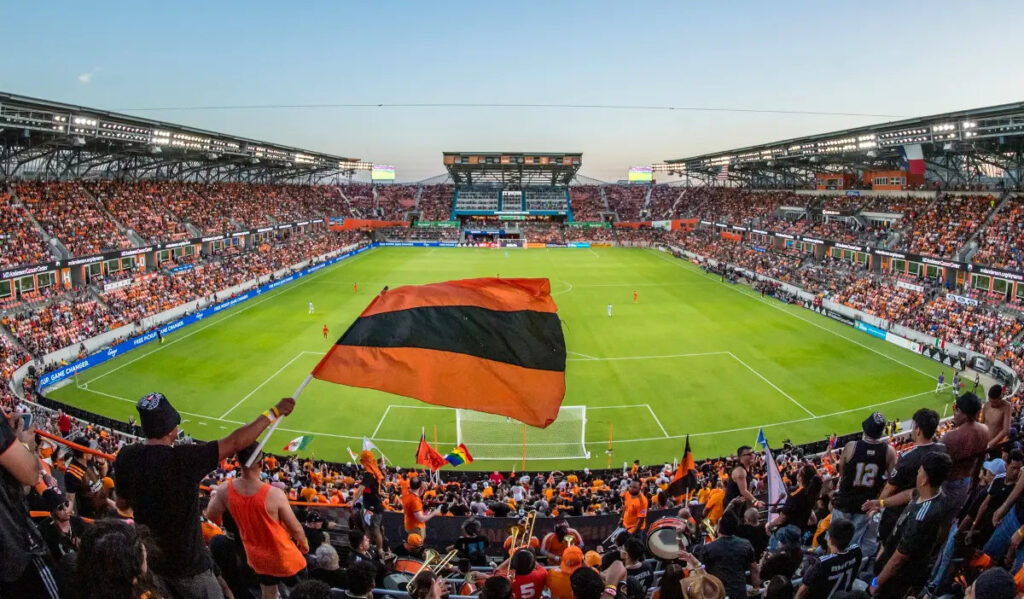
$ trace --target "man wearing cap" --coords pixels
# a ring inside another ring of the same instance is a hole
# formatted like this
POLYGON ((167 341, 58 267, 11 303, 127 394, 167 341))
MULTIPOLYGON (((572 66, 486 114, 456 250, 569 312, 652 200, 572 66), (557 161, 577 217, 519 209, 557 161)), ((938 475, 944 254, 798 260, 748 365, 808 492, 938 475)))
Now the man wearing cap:
POLYGON ((297 575, 306 568, 306 559, 302 556, 309 553, 309 545, 301 525, 295 516, 283 491, 261 480, 263 462, 260 455, 256 455, 250 466, 245 466, 257 452, 257 444, 254 442, 237 453, 237 459, 242 468, 242 475, 219 486, 207 509, 206 517, 219 523, 225 511, 229 511, 238 529, 245 551, 248 563, 256 574, 264 599, 278 598, 278 585, 283 584, 290 588, 299 583, 297 575))
POLYGON ((174 446, 181 417, 163 394, 153 393, 142 398, 137 404, 142 429, 147 441, 123 447, 118 454, 114 464, 118 509, 132 508, 137 522, 150 528, 159 551, 150 556, 148 567, 164 581, 174 597, 188 598, 223 597, 221 587, 212 571, 213 562, 202 540, 198 491, 199 482, 222 461, 255 442, 259 435, 276 419, 290 414, 294 406, 294 399, 286 398, 251 422, 218 441, 174 446))
POLYGON ((984 571, 965 592, 964 599, 1012 599, 1017 596, 1015 579, 1008 571, 999 567, 984 571))
POLYGON ((392 552, 399 557, 409 557, 417 559, 423 559, 425 554, 422 536, 415 533, 407 535, 406 540, 393 547, 392 552))
POLYGON ((972 479, 988 446, 990 436, 988 427, 976 420, 983 406, 979 397, 969 392, 959 396, 954 404, 953 415, 954 428, 941 437, 941 442, 946 446, 947 452, 952 460, 952 467, 942 488, 955 513, 963 507, 969 493, 972 479))
POLYGON ((989 388, 987 400, 982 408, 982 422, 989 428, 990 438, 988 445, 989 449, 996 447, 1008 439, 1010 431, 1013 408, 1011 404, 1002 398, 1003 390, 1002 385, 996 384, 989 388))
MULTIPOLYGON (((898 457, 894 448, 887 443, 881 440, 887 420, 881 413, 875 412, 862 422, 863 439, 847 443, 843 448, 839 462, 839 486, 834 498, 834 508, 831 521, 849 520, 854 526, 853 544, 860 546, 864 545, 864 537, 868 527, 869 519, 863 508, 864 502, 877 498, 895 465, 898 457)), ((873 535, 865 549, 868 554, 872 554, 875 546, 873 535)))
MULTIPOLYGON (((108 465, 105 460, 95 459, 93 455, 72 446, 73 458, 67 469, 65 476, 65 490, 73 511, 76 515, 88 518, 95 518, 102 515, 106 501, 101 479, 106 476, 108 465)), ((71 440, 75 445, 88 448, 90 440, 84 435, 80 435, 71 440)))
POLYGON ((569 545, 566 540, 566 537, 572 537, 572 544, 578 547, 582 547, 583 543, 581 534, 576 530, 570 527, 567 521, 563 520, 558 520, 555 524, 554 531, 545 535, 541 541, 540 549, 541 555, 547 557, 548 563, 554 565, 559 563, 560 558, 564 551, 569 545))
POLYGON ((62 494, 58 489, 46 489, 42 496, 43 502, 50 513, 50 518, 39 525, 40 533, 48 546, 52 557, 58 560, 65 555, 78 550, 79 541, 87 526, 82 518, 72 513, 72 505, 67 495, 62 494))

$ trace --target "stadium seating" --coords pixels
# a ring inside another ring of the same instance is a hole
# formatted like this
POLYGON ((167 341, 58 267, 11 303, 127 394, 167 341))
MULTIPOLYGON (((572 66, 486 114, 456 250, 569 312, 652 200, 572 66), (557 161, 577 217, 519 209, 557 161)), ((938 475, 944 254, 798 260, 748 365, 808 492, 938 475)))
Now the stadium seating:
POLYGON ((351 184, 343 187, 341 191, 343 195, 347 198, 351 212, 351 216, 358 218, 369 219, 374 218, 376 208, 373 193, 373 186, 364 184, 351 184))
POLYGON ((405 220, 405 214, 415 208, 418 187, 406 185, 376 185, 378 203, 377 212, 377 218, 384 220, 405 220))
POLYGON ((615 212, 619 221, 632 222, 641 220, 640 213, 643 208, 649 187, 645 185, 610 185, 605 187, 605 192, 610 210, 615 212))
POLYGON ((48 249, 40 231, 31 222, 23 204, 14 198, 10 191, 0 191, 0 268, 51 261, 53 256, 48 249))
POLYGON ((944 195, 929 208, 912 220, 901 246, 905 250, 914 253, 950 258, 954 257, 970 236, 983 222, 987 213, 994 205, 995 197, 990 195, 944 195))
POLYGON ((436 221, 447 220, 451 219, 451 211, 454 187, 450 185, 440 184, 435 185, 427 185, 423 187, 421 196, 419 202, 418 209, 422 220, 436 221))
POLYGON ((144 243, 154 243, 180 240, 188 237, 188 230, 176 217, 167 210, 163 199, 159 192, 159 186, 150 182, 127 182, 101 181, 85 184, 87 191, 102 202, 104 206, 118 222, 138 235, 144 243))
POLYGON ((1009 199, 992 221, 986 226, 979 242, 979 248, 971 261, 984 265, 1021 270, 1024 265, 1024 197, 1017 195, 1009 199))
POLYGON ((131 243, 117 228, 101 205, 87 193, 83 184, 79 182, 26 182, 15 185, 17 195, 48 234, 59 239, 72 255, 82 256, 131 247, 131 243))
POLYGON ((596 221, 600 220, 600 213, 607 211, 601 193, 601 187, 593 185, 582 185, 570 187, 570 199, 572 212, 575 220, 580 221, 596 221))

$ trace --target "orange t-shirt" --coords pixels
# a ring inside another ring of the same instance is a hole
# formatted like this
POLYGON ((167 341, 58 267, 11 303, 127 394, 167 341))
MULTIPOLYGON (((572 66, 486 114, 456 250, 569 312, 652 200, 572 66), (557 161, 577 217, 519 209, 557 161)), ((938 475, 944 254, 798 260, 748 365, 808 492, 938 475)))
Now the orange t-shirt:
POLYGON ((627 492, 623 496, 624 507, 623 514, 623 526, 631 533, 635 532, 639 525, 641 530, 646 528, 646 524, 645 519, 647 514, 648 500, 646 496, 642 493, 635 497, 627 492))
POLYGON ((403 494, 401 499, 403 510, 403 520, 405 530, 411 530, 425 528, 425 524, 416 519, 415 514, 423 511, 423 507, 422 502, 416 494, 410 492, 403 494))
POLYGON ((705 511, 712 524, 716 524, 724 512, 724 503, 725 493, 724 489, 715 488, 710 491, 706 506, 705 511))

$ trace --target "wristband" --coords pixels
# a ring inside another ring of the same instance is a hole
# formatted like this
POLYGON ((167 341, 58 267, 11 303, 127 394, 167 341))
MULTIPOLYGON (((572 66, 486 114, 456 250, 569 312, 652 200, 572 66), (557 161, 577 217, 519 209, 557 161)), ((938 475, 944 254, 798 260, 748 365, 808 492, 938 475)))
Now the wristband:
POLYGON ((270 410, 269 410, 262 412, 262 416, 266 417, 270 422, 271 423, 275 422, 276 418, 277 419, 274 415, 270 410))
POLYGON ((885 505, 884 503, 884 499, 880 499, 879 502, 879 507, 883 509, 884 509, 885 505))

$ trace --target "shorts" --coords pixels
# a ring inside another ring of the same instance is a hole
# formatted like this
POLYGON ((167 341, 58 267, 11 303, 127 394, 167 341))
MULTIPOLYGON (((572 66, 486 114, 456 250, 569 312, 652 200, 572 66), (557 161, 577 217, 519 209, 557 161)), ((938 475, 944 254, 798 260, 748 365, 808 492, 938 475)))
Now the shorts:
POLYGON ((364 517, 366 522, 367 529, 377 531, 381 530, 383 517, 383 514, 370 511, 368 511, 364 517))
POLYGON ((257 574, 257 579, 260 585, 265 586, 278 586, 279 584, 283 584, 287 587, 293 587, 298 584, 300 580, 305 578, 306 569, 304 568, 292 576, 286 577, 279 577, 262 574, 257 574))

